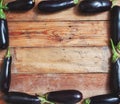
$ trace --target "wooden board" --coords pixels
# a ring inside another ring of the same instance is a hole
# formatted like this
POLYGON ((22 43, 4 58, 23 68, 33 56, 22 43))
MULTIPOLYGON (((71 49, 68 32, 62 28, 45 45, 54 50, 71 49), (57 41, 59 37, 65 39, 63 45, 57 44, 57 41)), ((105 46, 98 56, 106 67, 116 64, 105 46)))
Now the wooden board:
POLYGON ((109 47, 84 47, 86 48, 82 47, 78 48, 77 47, 67 48, 66 47, 64 48, 26 48, 16 48, 14 51, 14 60, 13 64, 14 68, 13 72, 22 73, 60 73, 80 73, 104 72, 108 72, 110 65, 109 67, 110 56, 110 52, 108 48, 109 47))
POLYGON ((110 35, 109 30, 109 22, 103 21, 83 21, 79 22, 9 22, 10 44, 11 47, 59 47, 63 46, 67 47, 76 46, 107 46, 108 44, 110 35))
MULTIPOLYGON (((87 14, 83 15, 80 13, 78 13, 77 6, 57 13, 51 14, 44 14, 37 11, 37 5, 41 0, 36 0, 36 6, 31 10, 27 12, 20 13, 8 11, 9 12, 5 12, 8 21, 11 52, 13 58, 12 67, 12 80, 11 84, 10 91, 18 91, 25 92, 30 94, 41 93, 45 93, 51 91, 66 89, 75 89, 81 91, 83 94, 83 98, 85 98, 97 95, 109 93, 109 75, 111 56, 111 49, 109 44, 110 36, 110 13, 109 11, 102 13, 91 15, 87 14)), ((0 50, 0 67, 6 52, 6 50, 0 50)), ((6 104, 1 99, 0 104, 6 104)), ((116 4, 120 5, 120 1, 118 0, 116 4)), ((11 0, 7 0, 4 2, 13 1, 11 0)), ((78 104, 82 104, 82 100, 81 102, 78 104)))
POLYGON ((13 74, 12 77, 11 87, 10 91, 19 91, 26 92, 30 94, 38 93, 43 94, 50 91, 60 90, 71 89, 76 89, 82 92, 84 98, 96 95, 104 94, 110 92, 109 89, 107 79, 108 81, 108 75, 106 74, 71 74, 73 75, 67 74, 13 74))

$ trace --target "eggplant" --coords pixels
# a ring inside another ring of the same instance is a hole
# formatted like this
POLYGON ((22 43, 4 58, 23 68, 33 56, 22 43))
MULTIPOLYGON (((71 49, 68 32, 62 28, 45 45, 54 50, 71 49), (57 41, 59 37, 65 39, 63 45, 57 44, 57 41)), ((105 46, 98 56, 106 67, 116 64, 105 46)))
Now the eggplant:
POLYGON ((0 19, 0 49, 4 49, 8 48, 9 44, 9 38, 8 27, 7 20, 5 19, 0 19))
POLYGON ((112 63, 111 66, 111 70, 110 77, 111 77, 110 80, 111 78, 110 83, 111 87, 111 91, 117 94, 118 96, 120 93, 120 58, 119 58, 115 61, 117 62, 112 63))
POLYGON ((35 4, 35 0, 14 0, 16 1, 8 2, 6 5, 7 10, 14 11, 27 11, 33 8, 35 4))
POLYGON ((115 6, 111 9, 110 13, 111 13, 110 25, 111 23, 111 30, 110 28, 111 32, 110 31, 111 35, 111 39, 112 51, 113 56, 112 54, 112 60, 110 74, 110 85, 111 91, 119 95, 120 93, 120 54, 119 56, 120 50, 120 6, 115 6))
POLYGON ((118 52, 117 51, 112 39, 111 40, 112 54, 111 68, 110 73, 110 81, 109 79, 110 83, 110 87, 111 91, 117 95, 120 95, 120 56, 118 52))
POLYGON ((78 3, 78 0, 47 0, 39 2, 38 6, 38 10, 42 12, 46 12, 50 13, 60 11, 65 9, 70 8, 74 6, 78 3))
MULTIPOLYGON (((4 49, 8 48, 9 44, 9 36, 8 29, 7 20, 4 12, 2 8, 0 8, 0 49, 4 49)), ((3 0, 1 0, 0 3, 0 7, 3 7, 3 0)))
POLYGON ((20 92, 8 92, 7 94, 3 95, 2 99, 3 97, 3 101, 4 99, 7 103, 14 104, 41 104, 41 102, 39 98, 35 95, 30 95, 26 93, 20 92))
POLYGON ((112 6, 112 1, 108 0, 83 0, 83 2, 82 0, 78 6, 78 10, 83 13, 98 13, 110 10, 112 6))
POLYGON ((45 99, 47 99, 49 101, 57 103, 66 104, 74 104, 79 102, 82 98, 82 93, 76 90, 61 90, 59 91, 55 91, 49 92, 45 94, 44 93, 45 99))
POLYGON ((111 93, 112 94, 107 94, 95 96, 88 98, 84 100, 84 104, 119 104, 120 101, 119 96, 116 95, 111 93))
MULTIPOLYGON (((3 10, 4 9, 0 9, 0 49, 6 49, 9 45, 9 36, 8 38, 9 35, 8 30, 8 26, 5 14, 3 10)), ((3 4, 2 6, 3 0, 0 1, 0 5, 2 8, 3 4)))
POLYGON ((13 104, 44 104, 45 103, 50 104, 54 104, 54 103, 49 101, 44 98, 44 96, 35 95, 31 95, 23 92, 9 92, 6 94, 2 95, 1 99, 2 99, 8 103, 13 104))
POLYGON ((111 35, 111 39, 112 39, 114 44, 116 47, 117 51, 119 51, 120 49, 120 42, 119 44, 120 40, 120 6, 115 6, 111 9, 110 14, 111 12, 111 17, 110 21, 111 27, 110 25, 111 29, 110 28, 111 32, 110 31, 111 35))
POLYGON ((10 87, 11 77, 11 69, 12 57, 9 51, 9 47, 8 50, 3 62, 3 65, 1 69, 0 76, 0 91, 4 93, 8 93, 10 87))

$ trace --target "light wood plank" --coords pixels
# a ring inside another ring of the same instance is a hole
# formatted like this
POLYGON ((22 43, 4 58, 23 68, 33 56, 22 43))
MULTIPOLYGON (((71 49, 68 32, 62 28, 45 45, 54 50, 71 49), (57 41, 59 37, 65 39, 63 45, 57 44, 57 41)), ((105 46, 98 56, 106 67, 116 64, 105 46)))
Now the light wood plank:
POLYGON ((55 46, 53 47, 66 46, 106 46, 108 45, 109 33, 109 22, 103 21, 85 21, 81 22, 9 22, 10 43, 10 46, 13 47, 50 47, 55 46))
MULTIPOLYGON (((59 12, 53 14, 53 13, 48 15, 48 14, 39 13, 37 9, 37 7, 38 3, 42 0, 36 0, 36 6, 31 10, 27 12, 23 13, 15 13, 8 11, 10 12, 6 12, 7 16, 7 19, 10 21, 72 21, 87 20, 108 20, 109 18, 109 11, 105 12, 92 15, 87 14, 85 15, 80 14, 78 11, 78 10, 77 6, 63 11, 59 12)), ((117 0, 116 4, 119 5, 120 5, 120 1, 118 0, 117 0)), ((6 2, 10 1, 11 0, 7 0, 6 2)))
POLYGON ((0 50, 0 61, 2 61, 4 57, 5 56, 7 51, 5 50, 0 50))
POLYGON ((37 73, 35 74, 40 73, 80 73, 103 72, 108 72, 109 68, 110 50, 109 51, 108 47, 82 47, 64 48, 61 47, 57 48, 15 48, 13 56, 14 57, 12 66, 14 67, 12 70, 13 73, 37 73))
POLYGON ((10 91, 20 91, 32 94, 39 93, 43 94, 47 92, 52 91, 68 89, 75 89, 81 91, 83 94, 83 98, 85 98, 96 95, 104 94, 110 92, 109 90, 108 77, 110 75, 106 74, 29 74, 12 74, 12 79, 10 91))

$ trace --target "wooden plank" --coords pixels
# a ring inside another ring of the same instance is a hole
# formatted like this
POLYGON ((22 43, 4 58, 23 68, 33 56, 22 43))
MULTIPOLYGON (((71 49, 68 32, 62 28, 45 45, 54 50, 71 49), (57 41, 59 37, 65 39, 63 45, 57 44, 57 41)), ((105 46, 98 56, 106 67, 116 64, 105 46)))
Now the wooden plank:
POLYGON ((109 82, 108 76, 110 76, 107 74, 12 74, 12 79, 10 91, 19 91, 28 93, 33 94, 38 93, 43 94, 50 91, 62 90, 69 89, 75 89, 81 91, 83 94, 83 98, 86 98, 92 96, 108 93, 109 91, 109 86, 108 82, 109 82))
MULTIPOLYGON (((87 20, 108 20, 109 18, 109 12, 100 13, 92 15, 87 14, 83 15, 82 14, 78 12, 78 10, 77 6, 63 11, 55 13, 49 14, 47 14, 39 13, 37 9, 37 6, 40 1, 41 0, 36 0, 36 6, 31 10, 27 12, 21 13, 15 13, 8 11, 10 12, 6 12, 8 21, 69 21, 73 20, 71 21, 87 20)), ((116 4, 119 5, 120 5, 120 1, 118 0, 117 0, 116 4)), ((5 2, 9 1, 11 0, 8 0, 5 2)))
POLYGON ((13 66, 14 68, 12 70, 13 73, 37 73, 35 74, 40 73, 84 73, 99 72, 108 72, 109 68, 110 50, 109 51, 108 47, 77 47, 69 48, 63 47, 65 48, 60 47, 58 48, 15 48, 13 56, 14 57, 13 62, 13 66))
POLYGON ((106 46, 108 45, 109 33, 109 22, 105 21, 83 21, 79 22, 9 22, 10 43, 10 46, 13 47, 50 47, 55 46, 53 47, 64 46, 106 46))
POLYGON ((7 51, 5 50, 0 50, 0 61, 2 61, 4 57, 5 56, 7 51))

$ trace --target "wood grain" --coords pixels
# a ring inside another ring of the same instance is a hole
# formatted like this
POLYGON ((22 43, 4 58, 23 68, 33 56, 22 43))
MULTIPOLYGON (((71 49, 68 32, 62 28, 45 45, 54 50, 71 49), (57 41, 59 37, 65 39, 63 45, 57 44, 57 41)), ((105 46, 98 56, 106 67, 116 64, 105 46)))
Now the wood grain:
MULTIPOLYGON (((29 11, 24 13, 20 13, 10 12, 11 11, 7 12, 6 11, 7 19, 10 21, 73 21, 88 20, 108 20, 109 18, 109 11, 101 13, 95 14, 86 14, 84 15, 79 12, 78 11, 78 7, 76 6, 72 8, 58 12, 53 14, 54 13, 50 14, 45 14, 38 12, 37 6, 40 1, 41 0, 36 0, 36 5, 33 9, 29 11)), ((117 5, 120 5, 120 1, 118 0, 116 2, 117 5)), ((6 2, 13 1, 11 0, 6 0, 6 2)))
MULTIPOLYGON (((51 91, 63 90, 68 89, 75 89, 81 91, 83 95, 83 99, 85 99, 85 98, 97 95, 105 94, 110 92, 109 89, 108 83, 108 79, 109 75, 107 74, 95 74, 91 73, 93 74, 71 74, 73 75, 67 74, 12 74, 12 79, 10 91, 17 91, 24 92, 29 94, 33 94, 33 95, 37 93, 38 94, 43 94, 48 92, 51 91)), ((6 104, 1 100, 0 100, 0 104, 6 104)), ((78 103, 78 104, 82 104, 82 101, 78 103)))
MULTIPOLYGON (((103 72, 106 73, 109 71, 110 67, 109 60, 110 62, 110 51, 108 47, 70 47, 72 48, 64 47, 57 48, 53 47, 49 48, 11 48, 11 53, 13 58, 12 65, 12 73, 27 73, 29 74, 34 73, 38 74, 39 73, 90 73, 95 72, 99 73, 103 72)), ((0 54, 0 67, 5 55, 6 51, 1 51, 0 54)))
POLYGON ((13 47, 58 47, 63 46, 67 47, 76 46, 107 46, 109 41, 109 39, 108 41, 110 35, 109 30, 109 22, 105 21, 83 21, 79 22, 9 22, 10 46, 13 47))
POLYGON ((15 53, 13 57, 15 57, 13 64, 14 64, 13 72, 22 73, 60 73, 80 73, 99 72, 108 72, 109 68, 110 51, 109 51, 108 47, 80 47, 66 48, 59 47, 61 48, 21 48, 15 48, 14 53, 15 51, 15 53))
POLYGON ((98 95, 106 93, 110 92, 109 91, 108 78, 108 74, 95 74, 91 73, 93 74, 71 74, 73 75, 67 74, 12 74, 12 79, 10 91, 20 91, 32 94, 39 93, 43 94, 44 93, 51 91, 59 90, 70 89, 75 89, 81 91, 83 94, 83 98, 89 97, 91 96, 98 95))

